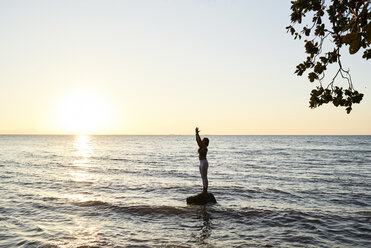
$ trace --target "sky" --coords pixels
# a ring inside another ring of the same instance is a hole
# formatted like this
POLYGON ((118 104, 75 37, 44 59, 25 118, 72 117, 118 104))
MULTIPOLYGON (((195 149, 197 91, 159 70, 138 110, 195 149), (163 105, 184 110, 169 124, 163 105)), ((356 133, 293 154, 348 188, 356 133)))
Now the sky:
POLYGON ((329 105, 314 109, 309 108, 309 93, 317 85, 309 83, 306 76, 299 77, 294 74, 296 65, 305 59, 304 42, 293 39, 284 28, 290 24, 290 1, 210 0, 148 0, 116 1, 112 0, 10 1, 0 0, 0 134, 193 134, 196 126, 200 127, 202 134, 229 135, 336 135, 371 134, 371 77, 370 62, 361 58, 362 54, 348 55, 345 50, 342 63, 345 68, 350 68, 354 87, 365 95, 361 104, 354 105, 352 113, 347 115, 344 109, 329 105))

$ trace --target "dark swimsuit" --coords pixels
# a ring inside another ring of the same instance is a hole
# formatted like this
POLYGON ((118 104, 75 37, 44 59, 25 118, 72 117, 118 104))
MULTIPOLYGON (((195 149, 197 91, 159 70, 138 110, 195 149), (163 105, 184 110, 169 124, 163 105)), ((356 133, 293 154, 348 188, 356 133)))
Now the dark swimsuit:
POLYGON ((207 153, 208 151, 207 147, 200 147, 198 150, 199 156, 199 160, 205 160, 206 158, 207 153))

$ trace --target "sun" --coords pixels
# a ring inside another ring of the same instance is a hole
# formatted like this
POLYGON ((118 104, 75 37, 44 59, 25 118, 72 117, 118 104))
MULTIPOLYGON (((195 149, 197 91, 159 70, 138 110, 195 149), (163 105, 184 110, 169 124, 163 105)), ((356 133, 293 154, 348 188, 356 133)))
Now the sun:
POLYGON ((107 130, 112 123, 112 108, 109 103, 109 101, 100 95, 89 91, 75 91, 77 92, 72 92, 63 96, 57 104, 54 113, 57 127, 61 133, 76 134, 97 134, 107 132, 107 130))

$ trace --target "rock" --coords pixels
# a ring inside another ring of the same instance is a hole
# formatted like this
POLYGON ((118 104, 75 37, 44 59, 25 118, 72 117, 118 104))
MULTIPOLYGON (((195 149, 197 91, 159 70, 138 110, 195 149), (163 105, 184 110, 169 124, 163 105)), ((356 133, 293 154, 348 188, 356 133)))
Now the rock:
POLYGON ((196 195, 188 197, 186 200, 187 204, 203 205, 209 203, 215 203, 217 202, 213 194, 211 193, 201 193, 196 195))

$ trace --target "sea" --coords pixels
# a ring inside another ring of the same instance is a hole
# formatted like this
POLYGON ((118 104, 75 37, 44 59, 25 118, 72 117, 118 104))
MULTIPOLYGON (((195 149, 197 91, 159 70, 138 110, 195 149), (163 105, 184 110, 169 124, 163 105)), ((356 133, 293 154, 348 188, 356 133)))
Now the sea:
POLYGON ((0 135, 0 247, 166 247, 170 248, 187 247, 371 247, 371 136, 207 136, 210 140, 208 156, 209 168, 208 172, 209 190, 215 197, 218 203, 203 205, 186 205, 186 198, 202 192, 202 183, 198 167, 197 144, 194 136, 126 136, 0 135))

